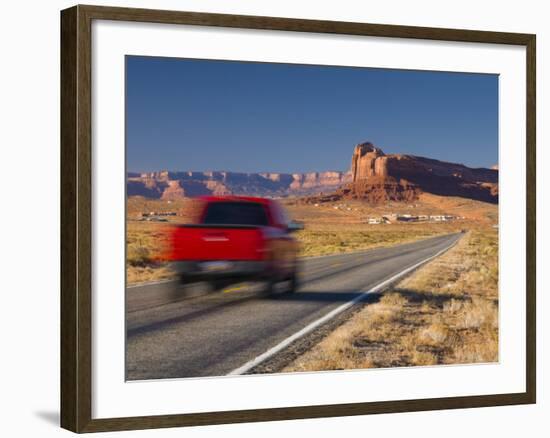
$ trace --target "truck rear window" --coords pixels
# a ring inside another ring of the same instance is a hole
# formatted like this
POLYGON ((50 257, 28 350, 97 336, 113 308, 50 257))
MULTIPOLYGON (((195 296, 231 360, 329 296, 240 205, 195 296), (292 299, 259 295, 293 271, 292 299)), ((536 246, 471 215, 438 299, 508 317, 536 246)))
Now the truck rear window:
POLYGON ((215 202, 208 205, 203 220, 203 224, 238 225, 268 226, 268 218, 264 206, 258 203, 248 202, 215 202))

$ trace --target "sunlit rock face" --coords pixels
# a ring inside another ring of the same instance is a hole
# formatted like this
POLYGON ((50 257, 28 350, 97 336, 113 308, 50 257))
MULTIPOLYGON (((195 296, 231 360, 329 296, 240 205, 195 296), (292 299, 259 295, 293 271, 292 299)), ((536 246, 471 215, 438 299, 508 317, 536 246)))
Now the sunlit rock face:
POLYGON ((351 168, 352 182, 359 181, 374 176, 382 176, 387 174, 386 169, 386 162, 385 155, 382 150, 376 147, 371 142, 365 142, 355 146, 352 158, 351 168))
POLYGON ((482 168, 474 169, 460 164, 445 162, 428 158, 409 155, 391 154, 386 155, 381 149, 368 142, 364 142, 355 146, 352 156, 351 165, 351 182, 341 189, 345 196, 364 199, 370 202, 381 202, 389 200, 397 200, 408 201, 416 199, 421 192, 425 192, 448 196, 458 196, 496 203, 498 199, 498 170, 482 168))

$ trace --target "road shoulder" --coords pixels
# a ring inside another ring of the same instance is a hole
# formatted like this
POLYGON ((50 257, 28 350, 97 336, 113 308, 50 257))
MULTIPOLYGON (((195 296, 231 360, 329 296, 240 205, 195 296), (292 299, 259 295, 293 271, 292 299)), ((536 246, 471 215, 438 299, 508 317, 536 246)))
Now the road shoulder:
POLYGON ((252 373, 263 373, 353 369, 462 363, 491 362, 498 360, 498 248, 496 235, 474 231, 468 233, 457 245, 446 253, 424 265, 381 295, 370 296, 368 302, 358 303, 326 325, 293 344, 270 360, 253 369, 252 373))

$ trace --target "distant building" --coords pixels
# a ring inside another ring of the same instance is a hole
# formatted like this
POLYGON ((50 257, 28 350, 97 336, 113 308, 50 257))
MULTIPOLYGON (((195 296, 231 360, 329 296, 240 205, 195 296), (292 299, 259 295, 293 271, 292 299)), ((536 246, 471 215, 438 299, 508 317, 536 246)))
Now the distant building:
POLYGON ((149 212, 145 212, 140 215, 145 218, 145 217, 162 216, 177 216, 177 212, 172 211, 166 212, 158 212, 153 211, 149 212))
POLYGON ((413 216, 409 214, 405 214, 401 215, 398 215, 397 218, 398 221, 407 222, 414 222, 418 221, 418 216, 413 216))

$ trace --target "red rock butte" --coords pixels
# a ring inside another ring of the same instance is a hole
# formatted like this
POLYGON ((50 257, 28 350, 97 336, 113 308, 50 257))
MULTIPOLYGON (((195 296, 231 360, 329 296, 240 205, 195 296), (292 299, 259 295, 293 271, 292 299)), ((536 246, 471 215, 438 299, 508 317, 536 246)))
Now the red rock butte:
POLYGON ((382 150, 368 141, 355 146, 351 162, 351 182, 343 186, 338 192, 340 196, 361 199, 375 203, 387 201, 411 201, 417 199, 420 193, 426 192, 444 196, 459 196, 494 203, 498 203, 498 169, 470 168, 461 164, 450 163, 437 160, 409 155, 391 154, 386 155, 382 150))

